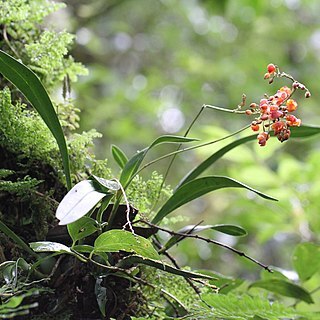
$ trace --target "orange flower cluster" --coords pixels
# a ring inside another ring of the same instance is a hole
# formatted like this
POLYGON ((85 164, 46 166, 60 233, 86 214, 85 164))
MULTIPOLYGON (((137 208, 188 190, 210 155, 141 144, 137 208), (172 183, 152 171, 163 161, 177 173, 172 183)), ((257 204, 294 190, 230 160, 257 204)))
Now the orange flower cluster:
POLYGON ((250 115, 253 114, 260 114, 251 124, 251 129, 256 132, 260 132, 257 137, 260 146, 265 146, 267 141, 270 137, 270 131, 273 131, 278 140, 282 142, 288 140, 291 132, 289 127, 300 126, 301 124, 301 120, 297 118, 291 113, 295 111, 298 106, 297 102, 293 99, 291 97, 293 93, 296 89, 307 90, 305 96, 307 99, 311 95, 304 85, 292 79, 292 77, 285 74, 280 74, 278 68, 273 64, 269 64, 267 68, 268 72, 264 76, 265 79, 271 79, 270 83, 272 82, 274 77, 284 75, 293 81, 292 89, 286 86, 281 88, 273 95, 260 100, 259 104, 253 103, 250 105, 250 109, 246 110, 246 114, 250 115))

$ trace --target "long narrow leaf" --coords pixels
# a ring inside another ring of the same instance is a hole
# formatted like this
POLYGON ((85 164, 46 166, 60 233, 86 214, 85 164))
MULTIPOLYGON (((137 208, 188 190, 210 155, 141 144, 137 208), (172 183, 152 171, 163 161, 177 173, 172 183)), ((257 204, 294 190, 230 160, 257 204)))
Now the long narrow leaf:
POLYGON ((181 186, 167 201, 162 207, 154 218, 152 223, 156 224, 157 223, 170 213, 181 206, 195 199, 212 191, 227 187, 244 188, 251 191, 255 193, 263 198, 271 200, 276 200, 276 199, 259 191, 248 186, 234 179, 228 177, 220 176, 209 176, 193 180, 181 186))
POLYGON ((112 145, 111 148, 112 155, 114 159, 117 163, 122 170, 128 161, 128 159, 124 152, 117 146, 116 145, 112 145))
POLYGON ((36 74, 24 65, 4 52, 0 50, 0 73, 17 87, 25 96, 40 115, 52 133, 56 140, 61 154, 68 189, 71 189, 71 179, 70 172, 68 151, 64 135, 58 118, 48 94, 36 74))
POLYGON ((10 238, 19 246, 31 255, 37 258, 38 256, 38 254, 31 249, 30 248, 27 243, 26 243, 15 233, 0 220, 0 231, 10 238))

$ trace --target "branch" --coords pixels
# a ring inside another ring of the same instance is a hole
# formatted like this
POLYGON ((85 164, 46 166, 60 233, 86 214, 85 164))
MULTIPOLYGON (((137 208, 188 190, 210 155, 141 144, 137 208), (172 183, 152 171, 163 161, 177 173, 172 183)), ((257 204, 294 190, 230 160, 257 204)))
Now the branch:
POLYGON ((238 255, 247 259, 258 265, 264 269, 269 272, 273 272, 271 268, 268 266, 249 256, 244 252, 236 249, 228 245, 222 243, 218 241, 207 238, 197 235, 186 233, 180 233, 169 230, 158 226, 146 221, 142 220, 139 221, 143 223, 144 223, 161 231, 169 233, 171 235, 175 235, 187 238, 193 238, 204 241, 208 243, 214 244, 218 246, 222 247, 235 253, 238 255))

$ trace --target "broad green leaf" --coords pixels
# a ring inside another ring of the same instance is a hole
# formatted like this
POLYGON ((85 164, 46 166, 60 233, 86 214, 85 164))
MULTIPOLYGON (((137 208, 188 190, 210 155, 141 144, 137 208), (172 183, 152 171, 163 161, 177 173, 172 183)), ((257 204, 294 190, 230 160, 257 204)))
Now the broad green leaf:
POLYGON ((60 151, 68 188, 71 189, 71 181, 69 159, 68 151, 64 135, 58 118, 48 94, 36 74, 24 65, 4 52, 0 50, 0 73, 17 87, 25 96, 40 115, 52 133, 56 140, 60 151))
POLYGON ((250 285, 250 287, 255 287, 265 289, 272 292, 279 294, 283 296, 290 297, 299 300, 303 301, 309 304, 314 303, 310 294, 310 293, 300 286, 297 285, 287 281, 280 279, 269 279, 267 280, 260 280, 255 282, 250 285))
POLYGON ((147 258, 159 260, 159 256, 157 252, 154 248, 150 241, 140 236, 132 234, 131 232, 123 230, 119 230, 111 230, 103 233, 95 240, 94 245, 94 252, 116 252, 121 251, 132 252, 147 258))
MULTIPOLYGON (((189 225, 184 227, 177 231, 177 233, 186 234, 192 234, 200 232, 206 230, 210 229, 214 230, 233 236, 243 236, 247 234, 247 233, 242 227, 234 225, 226 224, 221 224, 217 225, 207 225, 203 226, 189 225)), ((185 238, 185 237, 177 235, 173 235, 166 243, 163 247, 159 252, 163 252, 163 251, 167 250, 177 243, 185 238)))
POLYGON ((125 258, 120 261, 117 266, 118 267, 124 268, 132 265, 133 264, 140 264, 147 265, 166 272, 182 276, 186 278, 199 278, 211 280, 215 279, 211 276, 204 274, 193 272, 187 271, 182 269, 178 269, 168 264, 161 261, 147 258, 137 255, 132 255, 130 256, 125 258))
POLYGON ((122 171, 120 178, 120 183, 125 187, 132 177, 135 175, 139 168, 148 151, 155 146, 164 143, 183 143, 188 142, 197 141, 198 139, 183 137, 179 136, 163 135, 165 136, 161 136, 154 140, 150 146, 142 150, 137 153, 127 162, 122 171))
POLYGON ((112 145, 111 148, 111 152, 114 159, 117 163, 121 169, 123 169, 128 161, 128 159, 124 152, 117 146, 116 145, 112 145))
POLYGON ((312 243, 301 243, 296 246, 293 255, 293 265, 298 274, 301 281, 305 281, 312 277, 316 272, 319 272, 320 268, 320 246, 312 243))
POLYGON ((96 220, 93 219, 85 216, 74 222, 67 225, 68 230, 69 234, 74 242, 75 242, 88 236, 92 234, 98 230, 97 224, 96 220))
POLYGON ((100 201, 107 194, 96 191, 93 185, 93 182, 89 180, 84 180, 75 185, 67 194, 63 199, 59 205, 56 212, 56 217, 60 220, 59 225, 66 225, 75 221, 81 218, 97 205, 100 201))
POLYGON ((263 198, 276 201, 276 199, 263 193, 244 184, 234 179, 228 177, 220 176, 209 176, 196 179, 182 185, 167 201, 162 207, 152 221, 155 224, 162 220, 166 216, 173 211, 183 205, 201 196, 213 191, 223 188, 232 187, 239 188, 243 188, 251 191, 255 193, 263 198))
POLYGON ((50 252, 67 253, 71 253, 71 249, 67 246, 63 244, 55 242, 45 241, 41 241, 37 242, 33 242, 29 243, 30 246, 34 251, 39 252, 50 252))

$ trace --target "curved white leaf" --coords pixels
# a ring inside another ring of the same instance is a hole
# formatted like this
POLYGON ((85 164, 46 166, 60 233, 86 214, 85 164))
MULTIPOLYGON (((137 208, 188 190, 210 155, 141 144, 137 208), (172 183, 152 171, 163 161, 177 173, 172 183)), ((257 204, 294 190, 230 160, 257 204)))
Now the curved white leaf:
POLYGON ((59 225, 66 225, 75 221, 79 219, 91 210, 106 194, 96 191, 91 180, 84 180, 74 186, 67 194, 63 199, 59 205, 56 212, 56 217, 60 220, 59 225))

